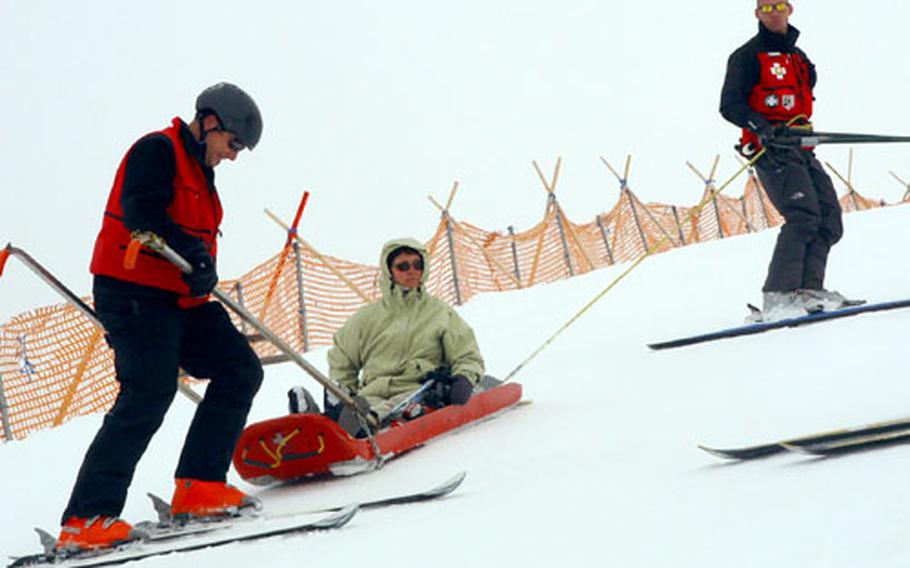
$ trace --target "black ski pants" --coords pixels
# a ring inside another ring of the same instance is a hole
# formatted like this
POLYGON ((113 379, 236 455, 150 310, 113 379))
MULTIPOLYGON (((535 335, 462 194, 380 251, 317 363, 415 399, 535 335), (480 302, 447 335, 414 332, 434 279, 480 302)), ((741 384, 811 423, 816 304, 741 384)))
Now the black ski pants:
POLYGON ((762 291, 790 291, 798 289, 823 289, 828 255, 831 247, 841 238, 843 231, 841 208, 831 180, 812 152, 800 149, 776 149, 772 148, 756 162, 755 167, 759 178, 773 204, 786 221, 781 227, 762 291))
POLYGON ((88 449, 63 517, 120 516, 136 465, 161 424, 177 390, 176 377, 180 366, 194 377, 211 379, 202 401, 198 406, 186 437, 174 477, 225 482, 232 454, 263 376, 260 361, 243 336, 235 327, 221 304, 213 301, 187 310, 178 307, 174 297, 148 297, 99 291, 96 284, 95 308, 107 332, 107 339, 114 351, 116 375, 120 390, 114 405, 104 417, 103 424, 88 449))

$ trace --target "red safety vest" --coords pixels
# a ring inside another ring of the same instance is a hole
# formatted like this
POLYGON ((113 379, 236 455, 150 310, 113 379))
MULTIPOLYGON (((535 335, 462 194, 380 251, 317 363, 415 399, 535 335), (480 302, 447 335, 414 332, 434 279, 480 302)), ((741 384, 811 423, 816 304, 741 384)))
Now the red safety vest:
MULTIPOLYGON (((808 64, 799 53, 762 52, 758 54, 761 72, 760 81, 753 86, 748 102, 750 108, 757 111, 773 123, 785 123, 800 115, 805 115, 807 123, 812 114, 813 98, 808 64)), ((759 139, 755 133, 747 129, 743 129, 742 140, 743 147, 750 143, 756 148, 760 149, 759 139)))
MULTIPOLYGON (((181 299, 180 303, 184 308, 201 303, 197 298, 189 299, 189 287, 183 282, 179 269, 168 260, 145 249, 139 255, 134 269, 128 271, 123 265, 125 251, 131 240, 130 233, 122 221, 121 197, 127 160, 130 152, 126 153, 118 169, 106 207, 101 229, 97 237, 90 269, 93 274, 102 275, 137 284, 175 292, 187 297, 181 299)), ((222 208, 216 192, 209 188, 205 175, 199 162, 187 153, 180 132, 182 121, 178 118, 173 118, 171 126, 159 132, 169 138, 173 145, 176 162, 176 174, 173 181, 174 197, 166 211, 172 220, 185 232, 204 241, 214 260, 217 250, 216 236, 222 219, 222 208)))

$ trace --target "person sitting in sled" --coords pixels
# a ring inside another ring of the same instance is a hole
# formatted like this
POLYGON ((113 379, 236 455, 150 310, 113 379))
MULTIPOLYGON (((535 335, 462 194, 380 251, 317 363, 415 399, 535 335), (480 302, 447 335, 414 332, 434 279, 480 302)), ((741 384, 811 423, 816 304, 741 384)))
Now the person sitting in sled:
MULTIPOLYGON (((409 238, 389 241, 383 246, 380 261, 382 298, 362 308, 351 317, 334 336, 333 347, 328 351, 329 378, 347 389, 361 407, 374 413, 381 420, 385 420, 394 409, 409 398, 428 380, 434 380, 428 393, 442 405, 468 403, 475 385, 484 374, 484 364, 473 330, 451 307, 425 290, 429 267, 427 250, 420 242, 409 238)), ((326 413, 349 431, 356 430, 357 420, 350 408, 342 408, 327 394, 326 413)), ((311 397, 299 386, 288 392, 292 412, 319 411, 311 397)))

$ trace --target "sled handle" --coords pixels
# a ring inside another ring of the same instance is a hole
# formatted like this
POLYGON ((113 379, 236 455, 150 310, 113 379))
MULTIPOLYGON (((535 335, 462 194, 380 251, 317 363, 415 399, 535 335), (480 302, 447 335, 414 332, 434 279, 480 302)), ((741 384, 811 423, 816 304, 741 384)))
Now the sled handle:
POLYGON ((134 238, 130 242, 126 250, 123 261, 123 267, 127 270, 131 270, 135 269, 136 264, 142 245, 142 244, 139 240, 134 238))

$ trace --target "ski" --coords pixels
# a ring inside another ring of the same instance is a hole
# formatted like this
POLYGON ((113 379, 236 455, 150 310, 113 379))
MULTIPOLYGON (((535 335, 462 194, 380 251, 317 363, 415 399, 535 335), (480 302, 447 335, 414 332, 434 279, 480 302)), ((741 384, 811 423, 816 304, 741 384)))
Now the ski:
MULTIPOLYGON (((259 517, 243 516, 212 521, 192 522, 181 524, 173 522, 169 517, 170 505, 159 497, 149 494, 159 518, 159 522, 139 522, 134 527, 143 532, 145 542, 156 542, 211 532, 233 526, 246 520, 255 520, 259 517)), ((442 497, 451 493, 461 485, 467 474, 464 470, 426 490, 369 500, 357 503, 359 510, 364 510, 425 501, 442 497)), ((307 515, 316 515, 342 511, 346 506, 341 505, 303 511, 273 514, 263 517, 270 520, 307 515)))
POLYGON ((884 311, 910 307, 910 299, 901 300, 847 307, 835 310, 815 312, 802 316, 784 319, 773 322, 760 322, 672 340, 648 344, 648 347, 654 350, 661 350, 703 343, 717 340, 761 333, 772 330, 790 327, 797 327, 872 312, 884 311))
MULTIPOLYGON (((126 544, 109 550, 67 555, 56 554, 50 549, 44 553, 21 557, 15 560, 9 567, 50 566, 65 562, 69 566, 102 566, 119 564, 134 560, 176 552, 189 551, 286 534, 310 532, 341 527, 349 521, 357 511, 433 500, 450 494, 462 484, 467 474, 462 470, 441 483, 424 490, 373 499, 354 505, 336 506, 257 517, 244 516, 208 522, 197 522, 180 525, 166 519, 160 498, 150 495, 159 516, 159 521, 137 523, 134 527, 143 533, 143 540, 126 544)), ((48 548, 53 546, 53 537, 48 535, 41 539, 48 548)))
MULTIPOLYGON (((431 500, 446 496, 451 493, 461 485, 467 475, 466 471, 461 471, 451 477, 445 481, 427 490, 403 494, 391 497, 387 497, 361 502, 358 505, 361 510, 377 509, 397 505, 416 503, 431 500)), ((341 507, 336 506, 307 511, 310 513, 318 513, 338 511, 341 507)))
POLYGON ((858 451, 868 450, 880 447, 910 442, 910 427, 899 430, 858 436, 845 439, 807 444, 794 445, 784 444, 787 450, 807 455, 823 457, 858 451))
POLYGON ((192 551, 222 546, 234 543, 264 539, 278 536, 339 528, 348 523, 358 511, 358 505, 350 505, 337 511, 304 520, 289 518, 276 520, 271 518, 257 519, 251 522, 235 523, 231 526, 218 530, 209 531, 201 535, 192 533, 183 538, 175 539, 168 542, 151 542, 136 541, 113 548, 104 550, 72 553, 47 552, 18 558, 8 568, 14 568, 32 566, 53 566, 64 563, 69 567, 95 567, 117 565, 136 560, 175 553, 192 551))
POLYGON ((726 459, 744 461, 772 456, 789 451, 822 455, 852 450, 910 439, 910 417, 856 427, 829 431, 781 441, 757 445, 722 449, 699 445, 700 449, 714 456, 726 459))
MULTIPOLYGON (((239 519, 228 519, 219 521, 190 523, 182 525, 178 525, 167 520, 165 510, 169 511, 169 505, 161 499, 150 494, 155 508, 159 515, 159 523, 139 523, 135 526, 147 535, 146 541, 157 541, 181 537, 187 535, 209 532, 230 526, 236 523, 239 519), (163 510, 162 505, 168 508, 163 510)), ((395 496, 378 498, 357 503, 359 510, 375 509, 398 505, 422 502, 444 497, 457 489, 462 483, 466 477, 466 471, 461 471, 442 482, 426 490, 400 494, 395 496)), ((312 515, 330 513, 343 510, 346 506, 331 506, 322 508, 268 515, 269 520, 304 515, 312 515)), ((240 517, 241 520, 250 517, 240 517)))

